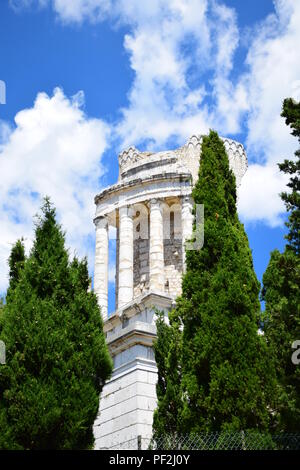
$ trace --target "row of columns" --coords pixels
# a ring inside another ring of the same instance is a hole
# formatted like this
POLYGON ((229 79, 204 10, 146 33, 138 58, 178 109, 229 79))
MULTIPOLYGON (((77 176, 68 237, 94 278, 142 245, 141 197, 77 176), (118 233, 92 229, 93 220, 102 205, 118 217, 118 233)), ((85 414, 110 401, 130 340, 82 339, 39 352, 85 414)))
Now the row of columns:
MULTIPOLYGON (((119 262, 117 267, 118 271, 118 308, 122 307, 133 299, 133 268, 134 232, 133 211, 130 206, 124 206, 119 209, 119 262)), ((164 292, 164 258, 163 209, 160 199, 152 199, 150 202, 150 232, 149 255, 149 271, 150 291, 155 291, 164 292)), ((104 322, 108 317, 108 247, 109 243, 108 230, 108 223, 106 217, 100 217, 95 219, 96 231, 96 246, 94 280, 94 290, 97 296, 104 322)), ((193 220, 192 211, 192 203, 188 196, 182 198, 182 231, 183 253, 185 259, 185 255, 184 244, 185 240, 191 237, 193 220)))

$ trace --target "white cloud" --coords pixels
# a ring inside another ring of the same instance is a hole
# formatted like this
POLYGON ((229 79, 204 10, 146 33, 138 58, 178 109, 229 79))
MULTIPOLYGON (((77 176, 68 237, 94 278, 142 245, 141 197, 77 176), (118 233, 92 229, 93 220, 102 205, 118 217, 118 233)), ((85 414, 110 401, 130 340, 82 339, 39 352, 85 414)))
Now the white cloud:
POLYGON ((274 165, 266 165, 252 164, 245 175, 239 191, 239 199, 238 206, 239 212, 246 221, 256 221, 267 222, 272 227, 284 224, 280 214, 285 211, 283 202, 278 195, 286 185, 288 178, 279 171, 279 168, 274 165))
POLYGON ((22 9, 31 7, 33 2, 33 0, 9 0, 9 4, 12 8, 14 11, 18 11, 22 9))
MULTIPOLYGON (((124 46, 129 56, 130 64, 136 75, 128 96, 129 106, 121 110, 122 117, 116 128, 116 133, 120 140, 120 147, 147 142, 148 146, 159 148, 165 146, 171 136, 181 143, 192 133, 204 133, 211 127, 216 127, 222 132, 228 132, 229 128, 239 129, 238 119, 239 114, 227 112, 230 107, 230 102, 219 96, 224 87, 229 88, 228 78, 232 68, 232 62, 239 38, 236 17, 234 10, 215 0, 153 0, 145 2, 138 0, 59 0, 32 0, 37 5, 50 5, 63 23, 97 22, 106 19, 112 23, 125 25, 129 30, 124 38, 124 46), (209 111, 203 101, 208 93, 203 83, 197 83, 199 76, 209 71, 215 91, 215 105, 209 111)), ((242 103, 243 96, 239 92, 235 93, 242 103)))
MULTIPOLYGON (((75 22, 79 23, 86 19, 88 19, 93 22, 100 21, 105 17, 112 7, 113 2, 109 0, 53 0, 53 6, 59 15, 61 19, 67 22, 75 22)), ((45 0, 38 0, 44 2, 45 4, 45 0)))
POLYGON ((247 98, 249 112, 247 122, 247 144, 248 154, 259 163, 264 165, 250 167, 242 184, 240 202, 240 211, 245 220, 262 220, 272 225, 281 224, 280 213, 285 210, 279 198, 278 193, 284 190, 287 179, 278 173, 278 169, 276 163, 292 156, 297 146, 297 140, 290 135, 290 130, 285 124, 284 120, 280 115, 283 98, 291 96, 299 100, 299 86, 300 68, 298 45, 300 44, 300 3, 289 0, 276 0, 276 13, 272 14, 255 29, 255 36, 249 49, 247 60, 249 71, 240 78, 240 86, 244 88, 247 98))
POLYGON ((129 106, 123 110, 123 117, 117 129, 124 146, 149 140, 156 149, 165 145, 171 136, 181 143, 192 133, 204 133, 211 127, 218 127, 221 131, 227 129, 227 122, 232 116, 225 112, 222 119, 216 120, 218 105, 212 106, 209 110, 203 102, 208 92, 204 83, 197 83, 197 77, 202 77, 203 73, 210 72, 214 83, 221 83, 221 77, 225 80, 232 67, 233 54, 238 42, 238 33, 234 10, 218 3, 205 0, 172 0, 168 2, 155 2, 157 7, 146 19, 144 14, 135 16, 134 9, 127 11, 122 1, 121 17, 131 24, 133 31, 125 36, 124 45, 129 54, 131 66, 135 73, 135 78, 129 96, 129 106))
POLYGON ((43 92, 38 95, 32 108, 20 111, 15 118, 16 128, 10 129, 4 124, 0 125, 0 134, 6 138, 0 147, 0 172, 1 176, 0 197, 0 293, 7 287, 7 260, 11 246, 19 237, 26 236, 28 248, 32 238, 32 218, 41 205, 41 198, 48 194, 57 209, 59 218, 67 232, 67 244, 80 255, 93 255, 88 251, 88 241, 93 231, 92 219, 94 212, 93 198, 99 187, 99 178, 104 172, 100 159, 109 139, 109 130, 106 124, 98 119, 88 119, 80 107, 84 96, 80 92, 70 101, 58 87, 51 98, 43 92))
POLYGON ((250 112, 248 122, 248 135, 247 140, 249 149, 253 147, 256 151, 261 150, 268 154, 270 160, 277 161, 278 152, 292 151, 293 139, 288 139, 289 131, 280 115, 282 102, 285 97, 295 95, 295 83, 300 74, 300 64, 298 58, 298 46, 300 39, 300 31, 298 27, 300 19, 300 3, 288 1, 276 1, 276 7, 277 14, 271 15, 260 27, 248 53, 247 61, 250 71, 242 78, 247 88, 250 112), (290 8, 290 14, 286 13, 288 4, 290 8))
POLYGON ((213 127, 224 135, 246 131, 246 145, 250 161, 248 176, 244 179, 240 193, 240 213, 245 221, 261 220, 273 226, 281 223, 280 215, 284 209, 277 192, 283 191, 286 179, 278 174, 276 163, 293 154, 296 144, 280 115, 282 100, 288 96, 300 97, 298 46, 300 42, 300 3, 293 0, 275 0, 273 13, 252 28, 248 34, 248 52, 245 64, 240 65, 241 71, 234 68, 234 56, 241 42, 245 48, 246 43, 239 28, 236 13, 221 0, 153 0, 145 2, 137 0, 38 0, 23 0, 24 4, 50 5, 63 23, 95 22, 107 20, 114 24, 126 25, 127 31, 124 40, 124 47, 128 54, 131 67, 135 73, 133 83, 128 95, 128 106, 120 111, 122 116, 115 129, 121 147, 140 144, 155 148, 164 148, 171 139, 181 144, 193 132, 202 133, 213 127), (257 211, 257 200, 264 201, 257 211))

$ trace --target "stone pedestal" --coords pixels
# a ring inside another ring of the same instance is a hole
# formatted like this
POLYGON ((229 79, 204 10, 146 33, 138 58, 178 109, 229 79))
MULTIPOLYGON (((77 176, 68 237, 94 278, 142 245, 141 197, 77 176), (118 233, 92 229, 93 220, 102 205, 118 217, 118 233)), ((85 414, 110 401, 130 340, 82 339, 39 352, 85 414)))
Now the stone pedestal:
POLYGON ((105 385, 101 395, 99 413, 94 425, 95 449, 120 449, 133 450, 138 448, 138 436, 142 436, 142 449, 147 449, 152 435, 153 412, 157 404, 156 393, 157 369, 154 356, 153 344, 156 334, 154 305, 167 313, 172 304, 172 298, 156 294, 146 294, 132 302, 124 309, 118 311, 106 321, 104 328, 107 343, 114 362, 114 370, 111 378, 105 385))

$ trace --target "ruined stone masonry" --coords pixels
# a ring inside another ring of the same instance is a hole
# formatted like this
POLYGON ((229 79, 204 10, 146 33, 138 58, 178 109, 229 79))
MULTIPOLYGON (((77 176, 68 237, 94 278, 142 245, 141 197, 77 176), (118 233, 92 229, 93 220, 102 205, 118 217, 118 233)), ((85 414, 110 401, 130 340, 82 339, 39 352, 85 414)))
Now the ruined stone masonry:
MULTIPOLYGON (((132 146, 119 155, 119 178, 117 183, 107 188, 95 197, 96 211, 95 215, 96 241, 94 288, 102 313, 106 338, 114 363, 112 378, 104 386, 101 397, 99 413, 94 425, 95 449, 126 448, 126 443, 139 436, 150 438, 152 434, 152 418, 156 403, 156 390, 157 370, 152 346, 156 336, 155 317, 155 308, 163 310, 167 316, 181 290, 181 278, 185 268, 185 258, 184 241, 191 237, 193 220, 191 193, 193 184, 197 179, 202 136, 193 135, 184 146, 175 150, 155 153, 141 152, 132 146), (108 273, 109 225, 116 228, 116 310, 108 317, 108 273)), ((231 167, 235 174, 238 187, 247 168, 247 158, 242 144, 229 139, 223 138, 231 167)))

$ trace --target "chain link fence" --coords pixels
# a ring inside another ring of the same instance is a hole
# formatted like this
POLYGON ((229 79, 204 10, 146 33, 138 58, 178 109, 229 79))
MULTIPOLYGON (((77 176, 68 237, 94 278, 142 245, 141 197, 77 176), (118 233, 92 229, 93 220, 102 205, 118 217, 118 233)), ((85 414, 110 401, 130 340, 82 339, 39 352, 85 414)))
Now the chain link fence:
POLYGON ((112 443, 109 447, 110 450, 180 450, 184 451, 199 450, 259 450, 300 450, 300 433, 291 433, 273 434, 245 431, 227 433, 225 432, 219 432, 184 435, 166 435, 155 438, 147 438, 139 436, 129 438, 126 442, 118 443, 112 443))
POLYGON ((300 434, 282 434, 274 435, 255 432, 246 432, 243 431, 231 433, 217 432, 204 434, 193 434, 186 436, 181 435, 167 436, 162 436, 156 439, 152 439, 149 444, 149 449, 158 450, 244 450, 300 450, 300 434))

